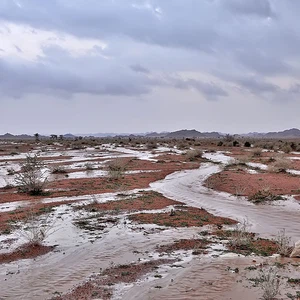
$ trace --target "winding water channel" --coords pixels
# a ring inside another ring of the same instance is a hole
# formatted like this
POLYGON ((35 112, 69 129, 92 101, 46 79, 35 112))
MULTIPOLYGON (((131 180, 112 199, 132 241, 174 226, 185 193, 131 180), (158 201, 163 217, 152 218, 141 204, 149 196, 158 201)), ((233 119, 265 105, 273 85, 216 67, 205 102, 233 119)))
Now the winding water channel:
MULTIPOLYGON (((143 230, 134 230, 130 227, 118 225, 101 234, 101 238, 92 241, 88 238, 82 237, 80 230, 72 224, 72 214, 65 205, 57 209, 56 214, 62 216, 56 225, 61 229, 46 240, 50 244, 58 244, 57 251, 32 260, 25 260, 0 266, 0 299, 50 299, 54 292, 65 292, 86 278, 94 272, 99 272, 101 268, 109 267, 110 263, 128 263, 142 259, 149 259, 150 254, 142 253, 146 250, 154 251, 156 245, 162 242, 170 242, 178 238, 191 238, 198 230, 194 228, 172 229, 145 235, 143 230)), ((287 234, 295 241, 300 240, 299 222, 300 212, 300 205, 295 201, 291 199, 275 205, 255 205, 243 199, 239 199, 226 193, 221 193, 210 190, 203 186, 204 180, 209 176, 221 170, 221 166, 210 163, 201 164, 200 169, 176 172, 168 176, 163 180, 151 184, 151 188, 170 198, 194 207, 202 207, 213 214, 240 220, 246 218, 252 226, 251 230, 260 234, 265 237, 272 237, 281 229, 285 228, 287 234)), ((224 299, 220 294, 224 288, 228 288, 228 281, 221 280, 224 268, 233 259, 237 265, 242 263, 237 259, 228 257, 215 260, 211 258, 201 261, 195 258, 189 268, 172 270, 167 278, 179 283, 168 291, 164 289, 148 295, 149 284, 135 286, 117 299, 159 299, 181 299, 185 289, 194 289, 186 299, 224 299), (201 291, 196 291, 199 276, 204 278, 206 273, 208 277, 220 276, 220 286, 216 288, 203 287, 201 291), (207 297, 201 298, 199 292, 207 297), (203 294, 206 288, 208 294, 203 294)), ((228 299, 240 299, 237 293, 228 299)))

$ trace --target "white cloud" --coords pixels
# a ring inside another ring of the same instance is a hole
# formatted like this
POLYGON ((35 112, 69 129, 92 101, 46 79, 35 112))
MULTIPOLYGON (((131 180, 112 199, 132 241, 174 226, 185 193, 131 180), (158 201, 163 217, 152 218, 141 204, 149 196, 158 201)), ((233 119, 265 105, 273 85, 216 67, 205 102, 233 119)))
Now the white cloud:
POLYGON ((43 30, 34 28, 28 25, 23 25, 2 21, 0 24, 0 50, 0 57, 16 57, 33 61, 39 57, 43 57, 44 53, 43 49, 48 47, 55 46, 60 47, 69 53, 71 56, 76 57, 92 53, 100 55, 102 53, 94 49, 104 50, 108 45, 104 42, 96 39, 80 38, 65 33, 43 30))

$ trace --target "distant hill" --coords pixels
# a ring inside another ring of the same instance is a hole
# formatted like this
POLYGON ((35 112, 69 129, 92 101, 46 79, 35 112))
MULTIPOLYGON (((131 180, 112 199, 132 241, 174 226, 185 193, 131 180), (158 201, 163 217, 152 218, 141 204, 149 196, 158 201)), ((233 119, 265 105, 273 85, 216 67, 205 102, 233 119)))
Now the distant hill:
POLYGON ((244 134, 240 136, 245 136, 255 138, 275 139, 279 139, 296 138, 300 138, 300 130, 296 128, 291 128, 293 129, 289 129, 282 131, 276 132, 258 133, 257 132, 245 134, 244 134))
POLYGON ((75 138, 76 136, 72 134, 68 133, 69 134, 64 134, 63 137, 66 138, 75 138))
POLYGON ((164 137, 171 138, 220 138, 224 136, 217 132, 200 132, 194 129, 192 130, 181 130, 169 133, 164 137))
MULTIPOLYGON (((3 135, 0 135, 0 139, 6 140, 4 139, 11 140, 24 140, 35 139, 35 136, 33 135, 22 134, 20 135, 15 135, 8 133, 7 133, 3 135)), ((75 138, 76 136, 69 133, 62 136, 65 138, 75 138)), ((42 139, 46 139, 50 138, 50 136, 44 135, 39 135, 39 138, 42 139)))
POLYGON ((25 134, 19 135, 15 135, 8 133, 7 133, 3 135, 0 135, 0 139, 32 139, 35 137, 25 134))
POLYGON ((145 134, 145 137, 156 138, 164 137, 170 133, 168 132, 162 132, 158 133, 156 132, 153 132, 145 134))

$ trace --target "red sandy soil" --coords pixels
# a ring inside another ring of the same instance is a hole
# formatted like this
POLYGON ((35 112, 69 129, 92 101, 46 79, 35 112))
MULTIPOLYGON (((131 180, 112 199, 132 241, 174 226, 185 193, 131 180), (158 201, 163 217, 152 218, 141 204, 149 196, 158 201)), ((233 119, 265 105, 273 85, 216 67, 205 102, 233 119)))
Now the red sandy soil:
POLYGON ((236 224, 236 221, 232 220, 232 219, 215 216, 209 213, 205 210, 191 207, 182 206, 180 206, 180 210, 176 209, 175 214, 173 216, 169 213, 164 213, 150 214, 142 213, 129 216, 129 219, 135 222, 145 224, 155 224, 163 226, 172 227, 183 227, 202 226, 212 224, 221 226, 223 224, 231 225, 232 224, 236 224))
MULTIPOLYGON (((163 179, 168 175, 176 171, 184 169, 199 168, 199 162, 192 162, 184 164, 175 162, 176 163, 158 163, 127 158, 123 160, 127 170, 153 170, 158 172, 134 174, 128 174, 117 180, 102 177, 98 178, 90 178, 66 179, 50 182, 47 187, 48 188, 53 190, 48 197, 75 196, 91 194, 96 194, 110 192, 114 192, 120 190, 128 190, 138 188, 147 188, 151 182, 163 179), (54 189, 61 189, 58 191, 54 189)), ((3 188, 0 191, 0 203, 39 199, 45 198, 45 196, 31 196, 29 195, 16 193, 16 188, 7 189, 3 188)))
POLYGON ((292 154, 288 153, 265 152, 261 152, 260 156, 254 156, 254 149, 250 151, 248 151, 244 149, 233 149, 235 150, 230 150, 231 153, 227 155, 237 159, 241 159, 241 160, 245 159, 249 161, 249 162, 260 163, 267 165, 272 165, 276 159, 286 159, 290 161, 290 169, 299 170, 300 170, 300 160, 292 160, 288 158, 291 157, 299 157, 299 155, 292 154))
MULTIPOLYGON (((83 165, 83 166, 87 163, 93 165, 94 162, 102 162, 109 159, 105 158, 97 157, 94 158, 96 159, 79 160, 81 161, 77 163, 79 163, 83 165)), ((66 167, 66 170, 71 171, 71 169, 67 169, 67 166, 72 164, 76 163, 76 159, 75 161, 70 161, 62 162, 64 163, 57 161, 59 162, 51 163, 50 167, 59 166, 66 167)), ((75 171, 78 171, 82 169, 76 168, 75 171)), ((61 159, 61 157, 54 157, 57 159, 61 159)), ((86 170, 86 168, 85 168, 81 170, 86 170)))
POLYGON ((173 162, 177 161, 178 162, 186 161, 186 156, 181 154, 162 154, 154 158, 157 159, 159 161, 173 162))
POLYGON ((19 143, 17 144, 0 144, 0 157, 3 156, 10 155, 12 152, 17 153, 25 153, 29 152, 29 151, 34 149, 34 145, 19 143))
POLYGON ((208 240, 202 239, 179 239, 181 240, 175 242, 171 244, 163 245, 156 248, 159 253, 166 252, 168 253, 180 250, 194 250, 193 254, 205 254, 206 252, 205 250, 210 243, 208 240))
POLYGON ((299 170, 300 170, 300 160, 291 160, 291 164, 290 169, 299 170))
POLYGON ((291 175, 286 173, 268 173, 250 174, 242 170, 225 170, 221 172, 213 175, 206 182, 207 185, 209 181, 209 186, 216 190, 221 191, 228 192, 226 193, 236 194, 238 190, 243 190, 243 196, 250 196, 267 187, 268 187, 273 195, 300 194, 300 177, 291 175))
POLYGON ((0 254, 0 264, 8 263, 22 259, 30 259, 46 254, 54 249, 54 246, 43 246, 45 245, 27 243, 21 246, 14 251, 13 252, 0 254))
POLYGON ((112 296, 112 290, 111 286, 120 283, 131 283, 142 277, 144 275, 155 270, 159 265, 168 264, 175 262, 175 260, 161 259, 139 264, 119 265, 105 270, 101 273, 93 277, 87 282, 77 287, 69 293, 65 295, 52 298, 52 300, 76 300, 103 299, 110 299, 112 296))
MULTIPOLYGON (((46 204, 42 204, 38 201, 46 197, 51 198, 65 196, 65 197, 97 194, 109 192, 124 191, 139 188, 147 188, 151 182, 163 179, 169 174, 182 169, 197 168, 200 164, 196 162, 183 164, 179 163, 158 163, 146 161, 129 158, 121 160, 128 170, 160 170, 157 172, 135 174, 128 174, 119 179, 99 178, 68 179, 50 182, 47 188, 54 189, 48 196, 32 196, 25 194, 16 192, 16 188, 6 189, 0 189, 0 203, 23 201, 31 201, 35 208, 27 207, 22 208, 22 211, 17 213, 17 219, 24 219, 28 213, 28 210, 33 210, 36 212, 47 207, 57 206, 63 204, 69 203, 74 201, 66 201, 46 204)), ((9 231, 10 229, 9 223, 16 217, 16 213, 4 212, 0 214, 0 230, 5 231, 9 231)), ((154 200, 153 208, 157 207, 158 208, 177 203, 167 199, 155 199, 154 200), (161 200, 162 200, 162 204, 158 204, 161 200)), ((136 201, 132 206, 128 203, 126 208, 138 209, 143 206, 142 200, 138 205, 136 201)))
POLYGON ((134 211, 145 210, 162 209, 168 206, 173 205, 179 205, 182 203, 175 201, 171 200, 163 196, 159 193, 152 191, 146 192, 141 192, 137 198, 131 198, 127 196, 127 198, 123 200, 114 201, 110 201, 105 203, 93 203, 84 206, 84 209, 92 211, 107 211, 120 210, 132 212, 134 211))

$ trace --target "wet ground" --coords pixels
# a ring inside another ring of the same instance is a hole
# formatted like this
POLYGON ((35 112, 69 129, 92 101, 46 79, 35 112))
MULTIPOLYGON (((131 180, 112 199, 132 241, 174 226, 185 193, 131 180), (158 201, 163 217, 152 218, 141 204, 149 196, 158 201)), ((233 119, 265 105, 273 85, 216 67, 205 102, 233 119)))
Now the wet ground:
MULTIPOLYGON (((101 274, 103 270, 119 264, 123 265, 155 260, 161 258, 178 260, 166 263, 144 275, 134 284, 130 282, 114 284, 112 291, 112 299, 242 299, 258 299, 263 293, 258 286, 254 287, 250 278, 259 275, 259 264, 267 262, 272 265, 280 258, 242 257, 229 253, 226 249, 226 243, 219 242, 198 255, 193 255, 191 250, 179 250, 171 253, 159 253, 156 247, 174 242, 179 239, 195 239, 202 230, 214 231, 222 222, 225 229, 234 227, 225 219, 218 223, 208 222, 208 213, 240 222, 247 218, 251 232, 259 233, 261 237, 274 238, 280 229, 284 229, 294 242, 300 239, 299 230, 300 205, 292 196, 286 200, 259 206, 248 201, 246 197, 238 197, 206 187, 205 183, 209 177, 221 171, 236 160, 230 152, 207 152, 202 156, 206 159, 187 160, 182 151, 165 145, 155 150, 119 147, 108 145, 77 150, 70 150, 60 147, 49 149, 45 146, 40 149, 31 149, 31 153, 40 152, 41 156, 47 163, 46 169, 50 182, 50 195, 36 198, 18 194, 18 198, 14 198, 17 191, 2 189, 0 193, 0 223, 8 213, 12 216, 21 209, 26 211, 35 205, 50 204, 51 209, 45 218, 44 210, 33 222, 39 226, 48 226, 49 230, 43 242, 47 246, 55 246, 53 251, 33 259, 21 259, 0 265, 0 299, 49 299, 68 293, 76 286, 83 283, 94 274, 101 274), (74 193, 76 186, 76 180, 105 180, 108 175, 107 163, 115 159, 132 159, 122 175, 124 179, 108 182, 104 188, 95 191, 95 187, 91 185, 74 193), (194 227, 179 219, 181 212, 189 207, 207 210, 207 217, 199 213, 194 227), (175 227, 155 221, 140 222, 138 217, 141 213, 158 218, 163 214, 172 215, 179 220, 175 227), (68 176, 50 174, 51 167, 58 164, 68 169, 68 176), (62 190, 64 197, 52 196, 58 187, 62 190), (87 162, 93 165, 94 170, 83 170, 87 162), (159 192, 160 196, 148 197, 152 192, 159 192), (125 185, 129 182, 145 182, 141 184, 125 185), (163 178, 157 177, 163 169, 163 178), (253 270, 245 269, 250 266, 256 266, 253 270), (15 202, 9 201, 10 196, 15 202)), ((0 235, 0 254, 12 252, 27 241, 24 232, 28 232, 28 224, 23 224, 24 219, 18 218, 16 222, 19 228, 12 227, 6 234, 0 235)), ((20 164, 27 154, 22 153, 15 155, 0 155, 0 185, 13 184, 15 175, 7 175, 7 169, 13 169, 17 173, 21 168, 20 164)), ((286 283, 289 278, 299 278, 299 259, 286 260, 287 267, 279 270, 284 278, 279 299, 288 299, 287 293, 296 296, 297 286, 286 283)), ((261 165, 253 165, 249 162, 248 167, 264 169, 261 165)))

